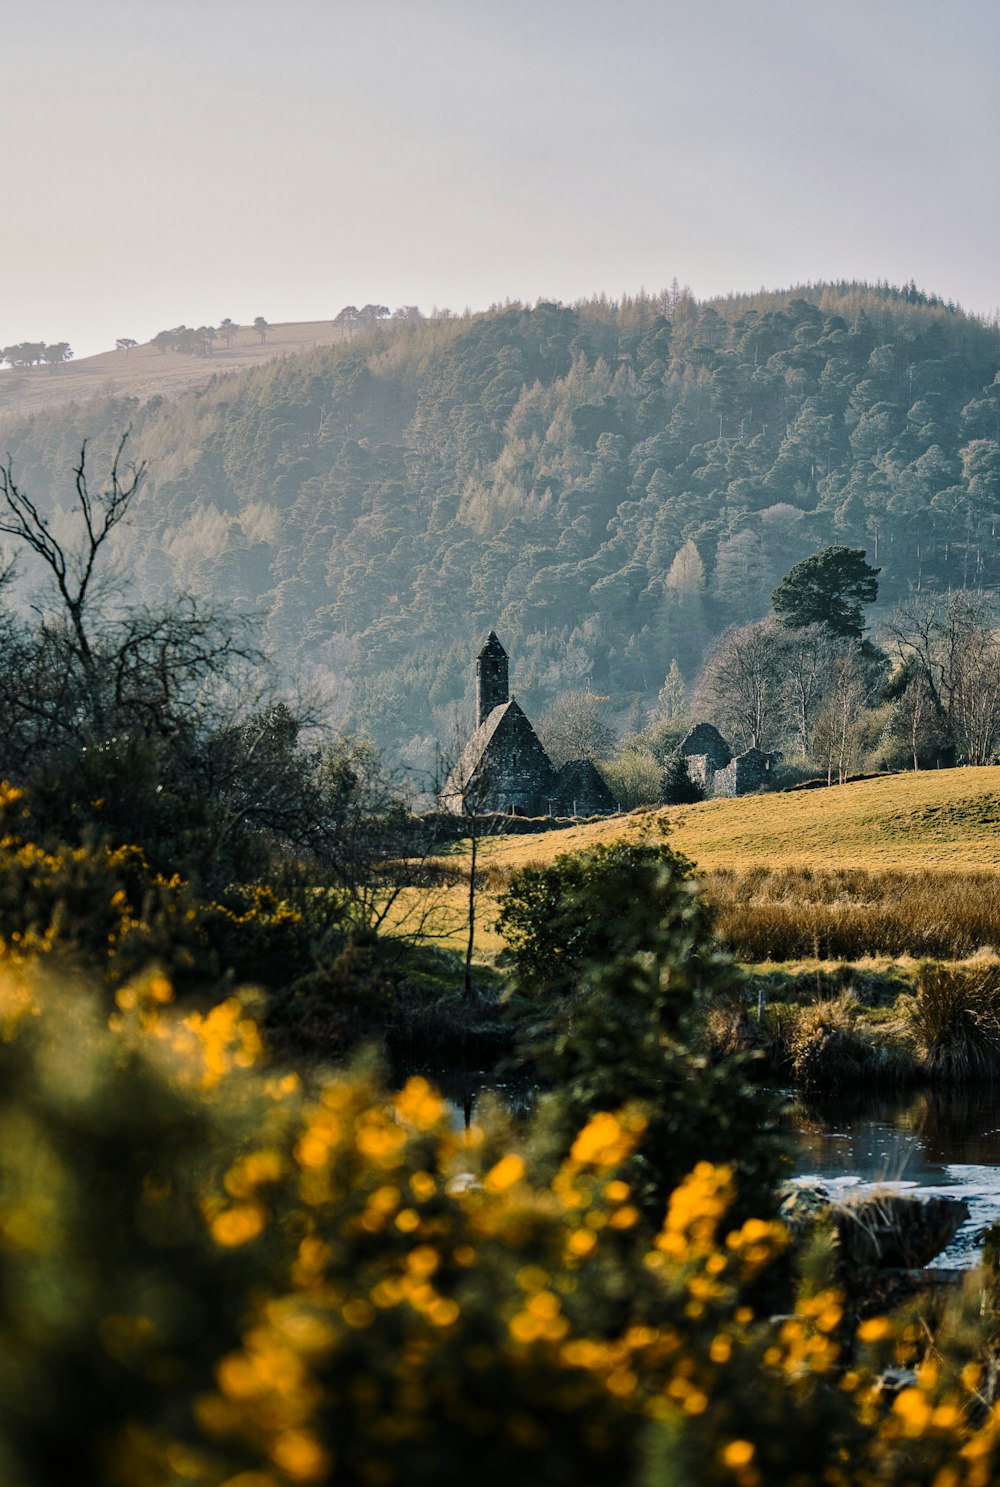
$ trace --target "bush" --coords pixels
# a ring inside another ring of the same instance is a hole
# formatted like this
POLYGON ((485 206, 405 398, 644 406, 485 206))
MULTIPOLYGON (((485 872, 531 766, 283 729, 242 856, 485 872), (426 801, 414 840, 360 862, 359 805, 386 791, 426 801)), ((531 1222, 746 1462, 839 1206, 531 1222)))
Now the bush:
POLYGON ((633 737, 628 744, 619 748, 614 757, 601 762, 600 769, 614 798, 622 810, 629 811, 644 805, 659 803, 661 796, 661 768, 652 752, 641 746, 633 737))
POLYGON ((738 1215, 769 1213, 785 1149, 775 1130, 775 1108, 770 1098, 750 1086, 746 1058, 709 1059, 706 1017, 712 1006, 732 998, 738 985, 730 962, 713 946, 710 914, 699 897, 687 862, 664 845, 619 843, 557 858, 550 867, 516 873, 501 901, 499 926, 512 950, 515 993, 531 1008, 522 1049, 554 1092, 561 1151, 575 1129, 596 1112, 639 1100, 649 1119, 631 1174, 646 1213, 659 1213, 670 1189, 700 1159, 731 1161, 735 1177, 738 1215))
POLYGON ((517 993, 548 1009, 556 999, 574 995, 584 971, 634 954, 672 946, 678 954, 692 953, 690 984, 677 983, 677 1012, 686 1011, 702 965, 710 978, 723 964, 711 948, 711 914, 698 896, 689 861, 662 844, 617 842, 576 854, 561 854, 547 867, 522 869, 514 874, 500 900, 497 928, 507 945, 517 993))
POLYGON ((971 1079, 995 1079, 1000 1077, 1000 966, 995 963, 981 966, 959 967, 928 963, 920 967, 915 996, 907 1002, 907 1017, 923 1055, 926 1071, 939 1079, 961 1081, 971 1079))
POLYGON ((999 1455, 994 1419, 975 1404, 981 1373, 970 1360, 989 1337, 969 1306, 966 1332, 923 1359, 920 1326, 897 1328, 878 1317, 845 1334, 843 1297, 827 1289, 786 1303, 779 1319, 754 1306, 789 1243, 780 1223, 738 1218, 732 1168, 702 1161, 677 1184, 651 1230, 644 1225, 626 1174, 647 1123, 636 1108, 594 1114, 544 1180, 502 1126, 460 1132, 434 1089, 418 1077, 390 1096, 367 1069, 308 1082, 259 1067, 260 1035, 244 1005, 231 998, 207 1015, 178 1016, 162 976, 120 987, 111 1024, 78 984, 63 992, 27 973, 0 981, 0 1304, 0 1462, 4 1482, 21 1487, 334 1487, 405 1480, 414 1487, 460 1487, 472 1474, 486 1487, 601 1487, 610 1479, 629 1487, 760 1487, 771 1481, 848 1487, 989 1483, 999 1455), (871 1371, 888 1353, 902 1364, 924 1364, 894 1403, 878 1408, 871 1371))

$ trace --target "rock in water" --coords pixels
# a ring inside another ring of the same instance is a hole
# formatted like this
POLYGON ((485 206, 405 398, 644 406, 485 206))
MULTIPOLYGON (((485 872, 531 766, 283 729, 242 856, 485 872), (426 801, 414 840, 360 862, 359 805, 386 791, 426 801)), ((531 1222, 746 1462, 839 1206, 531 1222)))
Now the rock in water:
POLYGON ((831 1216, 837 1226, 841 1261, 848 1266, 869 1269, 897 1268, 918 1269, 926 1265, 947 1247, 970 1214, 964 1200, 950 1197, 884 1193, 871 1195, 850 1203, 834 1206, 831 1216))

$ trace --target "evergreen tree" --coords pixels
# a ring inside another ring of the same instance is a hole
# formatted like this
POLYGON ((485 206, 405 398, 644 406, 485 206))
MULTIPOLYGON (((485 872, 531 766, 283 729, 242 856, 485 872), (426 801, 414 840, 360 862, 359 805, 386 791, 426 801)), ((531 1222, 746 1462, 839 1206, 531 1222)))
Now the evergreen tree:
POLYGON ((865 560, 865 550, 842 547, 828 547, 795 565, 772 594, 772 609, 789 628, 800 628, 810 624, 823 623, 840 636, 860 638, 864 627, 861 606, 875 602, 878 594, 877 576, 881 570, 870 567, 865 560))

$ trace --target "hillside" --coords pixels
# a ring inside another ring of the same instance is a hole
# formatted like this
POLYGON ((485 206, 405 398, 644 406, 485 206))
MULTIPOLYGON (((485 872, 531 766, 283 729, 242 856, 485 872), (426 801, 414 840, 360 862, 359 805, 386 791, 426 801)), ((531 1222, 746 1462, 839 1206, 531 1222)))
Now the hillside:
MULTIPOLYGON (((63 504, 82 437, 89 437, 95 465, 130 424, 133 452, 149 461, 149 478, 132 527, 119 533, 119 560, 149 600, 181 588, 262 617, 265 640, 288 670, 309 673, 349 727, 365 730, 411 766, 426 769, 467 711, 475 641, 495 626, 512 658, 511 689, 533 717, 564 691, 583 687, 608 696, 620 719, 642 718, 674 660, 690 685, 712 641, 727 627, 763 616, 775 584, 802 557, 829 543, 863 548, 880 571, 881 612, 912 591, 1000 587, 1000 330, 910 286, 827 284, 699 303, 683 290, 628 300, 505 307, 465 318, 414 320, 270 361, 162 400, 128 391, 6 422, 5 439, 21 482, 44 507, 63 504)), ((284 352, 280 338, 254 352, 262 356, 284 352)), ((163 376, 183 359, 165 353, 163 376)), ((224 367, 221 351, 199 374, 224 367)))
POLYGON ((329 321, 278 323, 270 326, 264 343, 250 327, 241 327, 228 346, 219 341, 208 357, 159 351, 150 341, 128 350, 113 350, 52 367, 0 371, 0 430, 11 420, 97 398, 133 399, 142 404, 153 397, 172 398, 204 385, 212 379, 319 346, 330 345, 346 338, 344 328, 329 321))
POLYGON ((759 866, 807 868, 820 871, 856 868, 922 872, 928 869, 984 871, 1000 869, 1000 768, 988 767, 925 771, 858 781, 834 788, 720 799, 692 806, 669 807, 530 837, 512 836, 481 844, 485 861, 498 870, 551 860, 560 853, 651 830, 666 829, 666 841, 702 869, 746 869, 759 866))

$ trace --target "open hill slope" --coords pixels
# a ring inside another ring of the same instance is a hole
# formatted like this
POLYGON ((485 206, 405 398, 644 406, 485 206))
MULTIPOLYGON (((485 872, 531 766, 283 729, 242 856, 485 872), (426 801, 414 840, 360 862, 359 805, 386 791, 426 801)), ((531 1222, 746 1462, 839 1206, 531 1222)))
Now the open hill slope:
POLYGON ((100 397, 137 399, 140 404, 154 397, 170 398, 203 386, 213 378, 345 339, 345 328, 328 321, 272 324, 263 343, 251 327, 241 327, 228 347, 220 342, 208 357, 160 351, 149 341, 128 351, 113 350, 54 367, 37 367, 30 370, 6 370, 0 373, 0 422, 100 397))
POLYGON ((507 837, 482 845, 490 867, 501 870, 551 861, 556 855, 643 832, 665 830, 669 844, 692 859, 699 868, 795 867, 828 870, 847 868, 968 871, 1000 870, 1000 768, 988 767, 927 771, 858 781, 831 788, 715 800, 692 806, 667 807, 532 837, 507 837))

